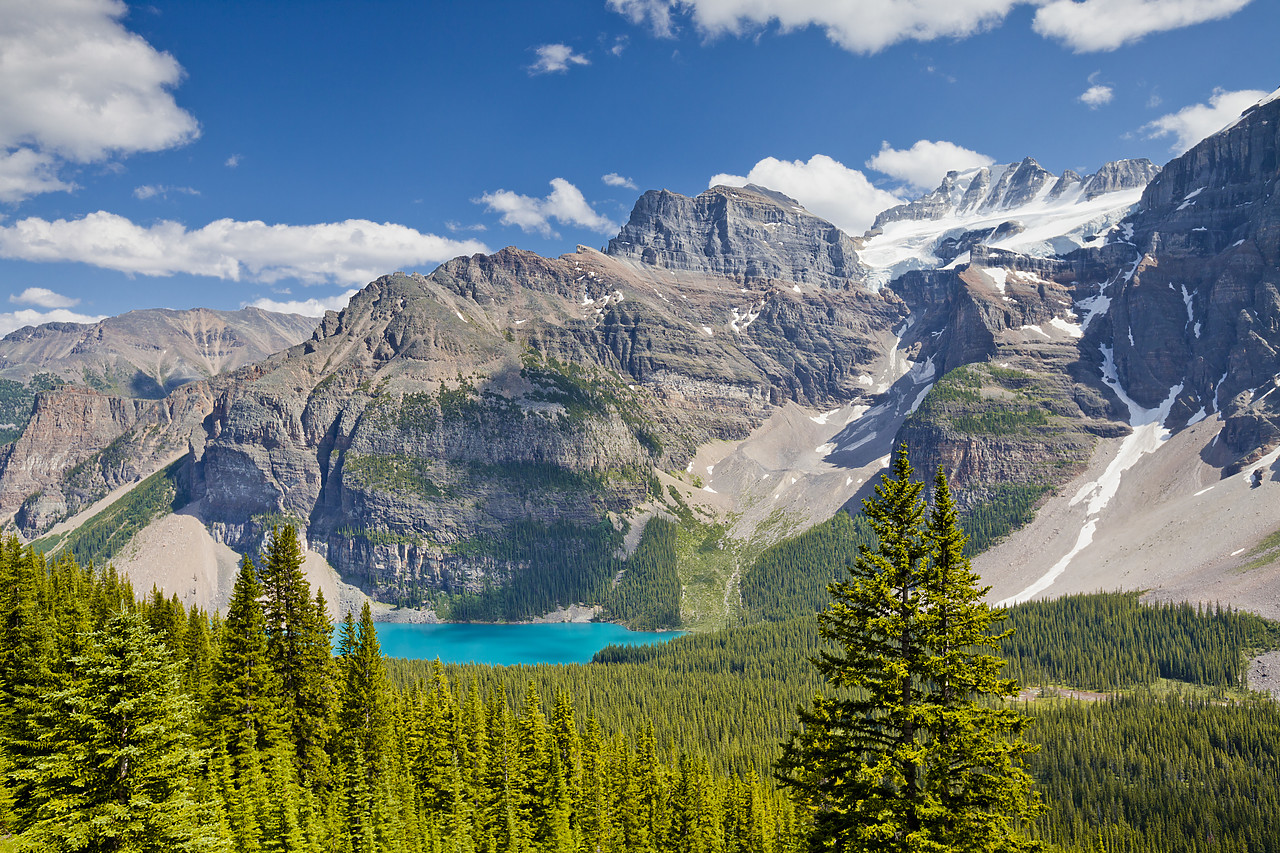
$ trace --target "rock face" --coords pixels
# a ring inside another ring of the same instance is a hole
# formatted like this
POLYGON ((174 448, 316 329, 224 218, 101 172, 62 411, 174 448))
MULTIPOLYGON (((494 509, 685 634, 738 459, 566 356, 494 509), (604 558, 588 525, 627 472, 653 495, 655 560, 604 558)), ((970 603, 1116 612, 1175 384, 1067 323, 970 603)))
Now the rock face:
POLYGON ((1093 174, 1083 178, 1069 169, 1057 177, 1029 157, 1020 162, 994 167, 983 167, 963 172, 949 171, 937 189, 919 199, 883 211, 875 219, 873 231, 893 222, 939 220, 1001 211, 1012 213, 1041 197, 1051 200, 1076 197, 1091 200, 1099 196, 1131 189, 1142 189, 1160 170, 1147 159, 1134 159, 1109 162, 1093 174))
MULTIPOLYGON (((308 340, 236 373, 191 384, 134 416, 112 446, 79 467, 93 474, 59 480, 66 510, 117 482, 106 456, 158 459, 162 449, 191 447, 185 476, 212 533, 235 548, 253 548, 273 522, 294 522, 344 576, 384 599, 418 603, 437 591, 462 592, 507 582, 528 569, 528 559, 492 545, 555 534, 554 548, 581 548, 604 521, 650 498, 658 470, 684 469, 697 447, 715 439, 743 439, 786 401, 824 409, 869 397, 885 345, 908 310, 899 297, 856 286, 857 261, 850 238, 777 193, 720 188, 695 199, 657 193, 645 195, 611 255, 585 249, 553 260, 515 249, 451 260, 428 276, 393 274, 371 283, 340 313, 328 313, 308 340), (643 229, 665 236, 659 264, 623 247, 643 229)), ((59 514, 53 509, 21 519, 32 533, 59 514)))
POLYGON ((23 327, 0 339, 0 377, 26 383, 37 372, 52 373, 73 384, 87 385, 120 396, 158 400, 178 386, 242 367, 306 339, 315 327, 316 319, 249 308, 236 311, 216 311, 202 308, 189 310, 154 309, 133 311, 92 324, 54 323, 23 327))
POLYGON ((635 205, 630 218, 617 237, 610 241, 606 253, 617 257, 632 258, 654 267, 719 275, 742 281, 775 280, 839 288, 864 277, 853 240, 833 225, 805 211, 793 198, 750 184, 744 188, 716 186, 692 199, 666 190, 646 192, 635 205))
POLYGON ((1111 252, 1120 251, 1105 279, 1095 281, 1098 295, 1110 300, 1110 310, 1100 320, 1092 345, 1112 350, 1119 382, 1142 407, 1156 407, 1176 388, 1171 426, 1217 411, 1227 420, 1222 439, 1243 464, 1257 448, 1280 443, 1280 401, 1274 393, 1280 368, 1280 200, 1276 193, 1280 172, 1280 98, 1272 97, 1167 165, 1141 196, 1140 209, 1112 239, 1111 252))
MULTIPOLYGON (((236 372, 181 386, 160 402, 130 403, 81 391, 51 392, 0 472, 0 505, 29 533, 186 450, 185 478, 213 535, 237 548, 252 548, 273 522, 294 522, 345 577, 383 600, 420 603, 434 594, 478 591, 515 582, 537 564, 535 550, 585 554, 597 531, 650 499, 714 439, 741 441, 791 402, 794 422, 821 424, 835 411, 851 413, 806 454, 860 472, 905 439, 920 472, 944 468, 973 518, 1015 519, 1087 464, 1098 438, 1126 436, 1142 411, 1169 401, 1169 428, 1221 411, 1224 461, 1242 465, 1280 437, 1280 212, 1276 195, 1280 100, 1272 99, 1160 171, 1145 161, 1117 161, 1088 176, 1049 173, 1033 161, 948 175, 935 192, 884 214, 859 243, 780 194, 757 187, 716 187, 692 199, 665 191, 645 193, 605 254, 585 248, 553 260, 516 249, 454 259, 427 276, 396 273, 371 282, 341 313, 328 313, 307 340, 236 372)), ((758 485, 761 470, 736 459, 758 485)))

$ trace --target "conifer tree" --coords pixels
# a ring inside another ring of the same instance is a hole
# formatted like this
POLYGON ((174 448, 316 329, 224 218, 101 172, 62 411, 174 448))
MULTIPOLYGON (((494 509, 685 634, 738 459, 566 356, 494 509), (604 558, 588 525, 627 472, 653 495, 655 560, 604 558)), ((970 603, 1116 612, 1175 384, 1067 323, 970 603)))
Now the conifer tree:
POLYGON ((44 754, 34 763, 39 775, 32 794, 34 823, 22 834, 44 850, 200 850, 216 847, 189 787, 201 759, 189 736, 191 708, 182 691, 180 666, 170 661, 164 646, 136 614, 120 613, 92 636, 89 651, 74 660, 77 676, 69 687, 50 690, 46 696, 44 754))
POLYGON ((1015 711, 982 704, 1017 693, 1014 681, 998 677, 1004 661, 989 652, 999 647, 989 628, 1000 616, 981 601, 983 593, 962 554, 964 537, 957 527, 954 505, 941 472, 937 480, 935 509, 930 519, 903 445, 863 511, 878 537, 874 546, 862 546, 846 580, 830 585, 831 606, 818 616, 822 635, 840 646, 838 652, 824 651, 813 661, 836 695, 814 697, 812 709, 801 712, 802 731, 792 733, 779 766, 779 778, 815 816, 811 849, 894 853, 1026 850, 1037 846, 1019 834, 1021 821, 1033 813, 1035 800, 1020 759, 1030 748, 1017 737, 1025 723, 1015 711))
POLYGON ((303 569, 303 555, 297 531, 292 525, 274 526, 261 566, 261 580, 265 596, 263 608, 266 623, 269 659, 279 678, 286 727, 297 752, 300 773, 304 782, 309 785, 322 784, 328 775, 326 749, 333 734, 334 717, 332 711, 336 698, 330 641, 332 631, 322 594, 313 600, 303 569))
POLYGON ((262 593, 252 561, 244 556, 220 632, 219 652, 213 667, 213 683, 211 691, 212 717, 225 732, 227 748, 235 757, 253 750, 265 749, 281 736, 278 705, 279 679, 269 660, 265 619, 260 601, 262 593))

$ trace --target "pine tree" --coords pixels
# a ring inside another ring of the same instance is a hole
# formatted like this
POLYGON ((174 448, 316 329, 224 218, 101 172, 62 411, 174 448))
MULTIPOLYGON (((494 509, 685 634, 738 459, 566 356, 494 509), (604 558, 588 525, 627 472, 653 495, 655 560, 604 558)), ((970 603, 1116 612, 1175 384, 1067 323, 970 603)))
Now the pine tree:
POLYGON ((964 543, 944 476, 938 474, 933 515, 927 519, 922 483, 914 481, 904 445, 863 510, 877 537, 875 546, 862 546, 847 579, 831 585, 832 606, 818 616, 822 636, 840 645, 839 652, 824 651, 813 661, 836 695, 815 697, 811 710, 801 712, 802 731, 792 733, 779 766, 779 778, 814 815, 813 849, 894 853, 1026 850, 1037 846, 1020 835, 1020 822, 1034 812, 1035 800, 1020 758, 1031 749, 1017 737, 1026 723, 1016 711, 984 703, 1016 694, 1016 683, 998 676, 1004 661, 989 652, 998 649, 999 636, 991 637, 990 628, 1000 616, 980 600, 984 594, 962 553, 964 543))
POLYGON ((197 771, 201 756, 189 738, 191 707, 181 688, 181 667, 169 661, 165 647, 136 614, 121 613, 92 635, 89 651, 73 660, 78 675, 69 687, 50 690, 45 696, 44 753, 34 764, 40 775, 32 793, 34 823, 22 834, 45 850, 200 850, 218 846, 204 825, 189 783, 197 771))
POLYGON ((228 750, 237 757, 251 750, 265 749, 282 735, 278 717, 279 678, 269 662, 265 619, 259 599, 262 594, 252 561, 246 555, 242 560, 240 569, 220 632, 218 657, 214 663, 210 715, 225 733, 228 750))
POLYGON ((332 630, 322 595, 313 600, 302 568, 303 556, 297 531, 291 524, 274 527, 262 561, 261 574, 269 658, 280 680, 283 712, 291 739, 295 746, 303 783, 310 785, 323 784, 328 776, 327 746, 334 732, 333 709, 336 697, 330 641, 332 630))

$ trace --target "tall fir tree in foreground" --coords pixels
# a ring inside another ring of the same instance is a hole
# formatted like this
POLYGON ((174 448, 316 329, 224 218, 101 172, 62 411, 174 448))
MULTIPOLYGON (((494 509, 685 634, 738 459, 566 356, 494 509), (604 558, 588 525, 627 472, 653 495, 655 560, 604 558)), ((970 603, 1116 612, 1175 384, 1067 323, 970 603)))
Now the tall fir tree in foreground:
POLYGON ((878 537, 874 547, 863 546, 846 580, 831 585, 832 606, 818 616, 821 634, 841 649, 821 652, 813 662, 833 689, 832 696, 815 696, 811 710, 801 711, 802 730, 792 733, 779 766, 779 778, 814 816, 811 849, 887 853, 978 853, 1037 849, 1037 844, 1021 835, 1024 822, 1036 812, 1038 801, 1021 760, 1033 748, 1020 739, 1027 719, 999 701, 1017 693, 1016 682, 1000 677, 999 635, 991 630, 1002 615, 981 601, 985 594, 962 552, 965 541, 944 475, 937 474, 932 513, 922 498, 923 483, 914 480, 904 445, 863 510, 878 537))

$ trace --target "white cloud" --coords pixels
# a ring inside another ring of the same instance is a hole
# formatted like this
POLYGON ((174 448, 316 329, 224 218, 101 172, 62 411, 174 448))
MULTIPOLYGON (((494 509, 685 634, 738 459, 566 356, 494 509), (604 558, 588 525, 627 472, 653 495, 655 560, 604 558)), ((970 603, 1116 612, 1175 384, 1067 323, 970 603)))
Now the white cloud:
POLYGON ((1087 105, 1092 109, 1096 109, 1111 102, 1114 96, 1114 92, 1111 86, 1098 84, 1091 86, 1083 93, 1079 96, 1078 100, 1087 105))
POLYGON ((309 283, 362 284, 389 271, 440 262, 456 255, 489 251, 483 244, 473 240, 459 241, 420 232, 402 225, 356 220, 310 225, 269 225, 260 221, 218 220, 194 231, 175 221, 161 221, 144 227, 116 214, 100 211, 78 219, 49 221, 34 216, 0 227, 0 257, 40 262, 78 262, 132 274, 159 276, 186 273, 239 281, 245 279, 267 282, 293 278, 309 283))
POLYGON ((672 37, 675 32, 672 21, 672 3, 667 0, 608 0, 608 7, 625 16, 637 25, 648 23, 658 37, 672 37))
POLYGON ((638 189, 637 185, 630 178, 622 176, 616 173, 611 173, 603 175, 601 179, 606 185, 614 187, 626 188, 634 190, 638 189))
POLYGON ((177 194, 200 195, 199 191, 190 187, 158 185, 143 185, 135 188, 133 195, 140 200, 146 200, 155 197, 167 197, 170 193, 177 194))
POLYGON ((1107 51, 1138 40, 1149 34, 1176 29, 1230 16, 1247 5, 1252 0, 1082 0, 1052 0, 1037 10, 1032 28, 1042 36, 1058 39, 1078 52, 1107 51))
POLYGON ((908 40, 928 41, 940 38, 963 38, 1000 25, 1015 6, 1039 6, 1033 23, 1037 33, 1064 41, 1078 51, 1109 50, 1153 32, 1179 28, 1230 15, 1251 0, 996 0, 608 0, 609 7, 637 24, 648 24, 656 35, 669 38, 676 33, 675 15, 688 15, 703 36, 750 34, 775 24, 783 33, 812 26, 822 28, 833 43, 855 53, 874 53, 896 43, 908 40))
POLYGON ((313 317, 322 317, 327 310, 340 311, 346 307, 349 301, 358 291, 353 288, 340 294, 326 298, 313 298, 305 300, 278 301, 267 298, 260 298, 246 303, 242 303, 242 307, 254 307, 269 311, 298 314, 313 317))
POLYGON ((577 187, 563 178, 555 178, 550 182, 553 190, 545 199, 539 199, 502 189, 485 194, 475 201, 486 205, 487 210, 501 214, 500 222, 504 225, 515 225, 527 232, 537 232, 546 237, 556 235, 551 226, 551 219, 565 225, 577 226, 603 233, 614 233, 620 226, 593 210, 577 187))
POLYGON ((808 161, 785 161, 770 157, 759 161, 746 176, 720 174, 712 177, 709 186, 720 184, 742 186, 751 183, 782 192, 798 200, 811 212, 833 223, 849 234, 860 234, 870 227, 877 213, 902 201, 898 196, 874 187, 862 172, 852 169, 825 155, 817 154, 808 161))
POLYGON ((63 309, 55 309, 48 311, 40 311, 32 309, 23 309, 12 312, 0 312, 0 336, 29 325, 35 326, 51 322, 64 322, 86 324, 93 324, 105 319, 106 315, 88 315, 80 314, 63 309))
POLYGON ((546 44, 536 48, 537 59, 529 68, 530 73, 534 75, 567 71, 573 65, 590 65, 589 61, 585 56, 575 53, 570 46, 562 44, 546 44))
POLYGON ((242 155, 238 154, 233 154, 226 159, 224 165, 229 168, 237 168, 240 164, 242 160, 242 155))
POLYGON ((1232 122, 1246 109, 1264 98, 1269 93, 1256 90, 1245 90, 1231 92, 1218 88, 1213 91, 1208 104, 1195 104, 1156 119, 1144 125, 1140 130, 1149 139, 1164 137, 1173 137, 1175 141, 1170 148, 1172 152, 1180 154, 1232 122))
POLYGON ((907 149, 893 149, 887 141, 882 143, 881 151, 864 163, 867 167, 892 177, 915 189, 922 190, 931 190, 937 187, 946 173, 953 170, 962 171, 993 164, 995 159, 947 141, 919 140, 907 149))
POLYGON ((670 36, 674 31, 671 14, 677 10, 690 15, 699 31, 708 36, 745 34, 775 24, 784 32, 815 26, 824 29, 832 42, 847 50, 858 53, 873 53, 903 40, 926 41, 942 37, 964 37, 999 24, 1014 6, 1026 0, 846 0, 840 3, 829 0, 632 0, 609 0, 609 6, 638 24, 648 22, 657 35, 670 36))
POLYGON ((171 91, 180 81, 183 71, 173 56, 158 51, 119 23, 128 8, 118 0, 42 0, 4 3, 4 26, 0 28, 0 201, 14 202, 39 193, 73 188, 59 173, 69 165, 101 162, 139 152, 164 150, 190 142, 200 131, 194 118, 175 104, 171 91))
POLYGON ((79 303, 80 299, 68 297, 46 288, 38 287, 28 287, 19 294, 10 294, 9 299, 10 303, 34 305, 48 309, 67 308, 73 307, 79 303))

